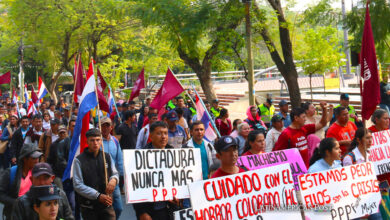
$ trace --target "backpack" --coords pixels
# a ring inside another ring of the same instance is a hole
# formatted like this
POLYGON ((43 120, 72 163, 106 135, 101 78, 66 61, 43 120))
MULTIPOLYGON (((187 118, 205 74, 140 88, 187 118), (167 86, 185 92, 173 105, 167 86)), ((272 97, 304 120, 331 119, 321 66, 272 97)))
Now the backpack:
POLYGON ((352 164, 356 164, 357 160, 356 162, 356 157, 354 153, 352 152, 353 151, 349 152, 342 157, 342 162, 346 156, 351 156, 352 158, 352 164))
POLYGON ((14 167, 13 165, 10 169, 9 184, 9 188, 8 186, 9 190, 15 181, 15 179, 17 171, 18 166, 16 164, 14 167))

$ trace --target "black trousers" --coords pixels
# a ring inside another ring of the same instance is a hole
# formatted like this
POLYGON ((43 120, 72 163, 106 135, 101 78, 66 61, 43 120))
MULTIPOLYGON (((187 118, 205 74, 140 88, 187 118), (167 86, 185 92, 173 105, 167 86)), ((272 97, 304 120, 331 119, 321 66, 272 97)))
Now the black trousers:
POLYGON ((92 209, 81 207, 81 213, 83 220, 116 220, 115 212, 112 206, 110 206, 110 207, 102 209, 92 209))

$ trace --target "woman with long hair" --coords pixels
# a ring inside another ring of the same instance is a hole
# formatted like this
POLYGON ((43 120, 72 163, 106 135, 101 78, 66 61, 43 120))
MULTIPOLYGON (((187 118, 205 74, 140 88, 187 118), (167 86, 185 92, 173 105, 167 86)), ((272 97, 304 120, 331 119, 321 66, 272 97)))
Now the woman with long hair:
POLYGON ((323 171, 336 168, 342 167, 340 159, 341 159, 341 151, 340 146, 336 139, 334 138, 326 138, 322 140, 321 141, 319 147, 315 149, 315 150, 311 159, 310 160, 310 166, 307 173, 311 173, 323 171))
POLYGON ((363 163, 366 162, 367 154, 368 150, 372 143, 372 138, 371 131, 362 127, 359 127, 356 132, 353 140, 348 150, 349 152, 344 156, 343 161, 343 166, 347 166, 359 163, 363 163))
POLYGON ((245 149, 243 154, 241 155, 243 156, 259 154, 265 153, 266 144, 265 143, 265 135, 262 131, 256 130, 254 130, 250 132, 248 136, 245 149))
POLYGON ((225 136, 230 135, 230 134, 232 131, 232 125, 230 119, 227 117, 229 117, 229 113, 227 109, 223 108, 224 109, 221 109, 219 117, 215 121, 217 129, 219 130, 221 136, 225 136))

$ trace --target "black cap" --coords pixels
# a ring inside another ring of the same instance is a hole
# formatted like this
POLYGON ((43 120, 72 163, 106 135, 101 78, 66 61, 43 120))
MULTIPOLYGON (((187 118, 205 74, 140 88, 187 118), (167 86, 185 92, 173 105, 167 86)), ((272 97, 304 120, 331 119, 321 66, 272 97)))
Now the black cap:
POLYGON ((283 117, 281 115, 277 114, 278 115, 274 115, 271 120, 272 123, 279 122, 283 120, 283 117))
POLYGON ((231 147, 231 146, 235 146, 238 147, 237 143, 236 142, 235 138, 234 138, 230 136, 222 136, 215 144, 215 148, 217 152, 225 151, 231 147))
POLYGON ((178 116, 175 110, 173 110, 169 111, 166 115, 166 118, 170 120, 171 121, 175 121, 179 120, 178 116))
POLYGON ((25 145, 24 143, 20 152, 19 157, 18 159, 21 160, 26 157, 37 158, 39 158, 42 154, 39 150, 39 149, 36 145, 27 143, 25 145))
POLYGON ((57 200, 61 198, 59 189, 55 186, 53 185, 49 185, 47 186, 32 186, 30 189, 31 194, 34 199, 39 199, 37 200, 44 201, 57 200))
POLYGON ((279 105, 280 107, 285 105, 290 104, 285 100, 281 100, 279 103, 279 105))
POLYGON ((54 176, 54 175, 53 171, 51 167, 48 163, 39 163, 35 164, 32 170, 32 175, 33 177, 37 177, 42 175, 45 174, 50 176, 54 176))
POLYGON ((219 103, 219 100, 217 99, 215 99, 211 102, 214 103, 219 103))
POLYGON ((127 102, 123 102, 122 105, 122 107, 128 107, 128 103, 127 102))
POLYGON ((53 125, 60 124, 61 123, 59 119, 55 118, 55 119, 50 120, 50 124, 53 125))
POLYGON ((349 95, 345 93, 343 93, 340 95, 340 99, 345 100, 349 100, 349 95))
POLYGON ((267 98, 266 102, 270 104, 274 103, 273 102, 273 100, 268 98, 267 98))

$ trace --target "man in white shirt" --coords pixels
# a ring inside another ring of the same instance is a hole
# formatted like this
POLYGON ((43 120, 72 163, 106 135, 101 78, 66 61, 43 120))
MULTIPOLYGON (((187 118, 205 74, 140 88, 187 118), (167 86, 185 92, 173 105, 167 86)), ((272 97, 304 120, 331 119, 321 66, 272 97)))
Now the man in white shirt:
POLYGON ((271 152, 273 149, 281 133, 284 129, 284 125, 283 118, 281 115, 277 114, 272 117, 271 122, 272 127, 271 130, 268 131, 266 138, 266 145, 265 152, 271 152))

